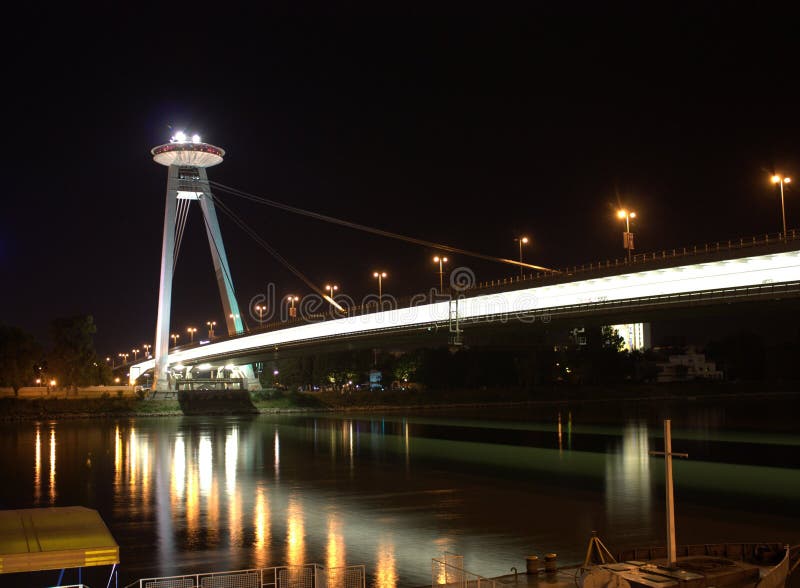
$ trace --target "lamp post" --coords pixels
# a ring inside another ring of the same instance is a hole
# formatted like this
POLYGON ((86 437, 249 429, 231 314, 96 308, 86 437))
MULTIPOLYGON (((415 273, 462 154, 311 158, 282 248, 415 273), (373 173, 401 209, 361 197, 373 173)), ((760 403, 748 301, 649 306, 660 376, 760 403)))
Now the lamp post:
MULTIPOLYGON (((519 243, 519 260, 521 264, 523 260, 522 249, 523 244, 527 244, 529 241, 528 237, 523 236, 516 238, 515 237, 514 241, 519 243)), ((520 264, 520 278, 523 274, 523 268, 520 264)))
POLYGON ((213 339, 214 335, 214 328, 216 325, 216 321, 207 321, 206 325, 210 328, 208 329, 209 335, 209 339, 213 339))
POLYGON ((267 309, 266 305, 257 305, 253 308, 259 313, 259 322, 263 324, 263 315, 264 313, 267 309))
POLYGON ((118 356, 122 358, 122 365, 124 365, 127 361, 127 357, 130 355, 127 353, 119 353, 118 356))
POLYGON ((439 272, 440 283, 439 294, 441 294, 443 290, 443 263, 448 262, 448 257, 434 256, 433 259, 434 263, 439 263, 439 272))
POLYGON ((137 359, 138 353, 140 351, 137 347, 137 349, 132 349, 132 353, 134 354, 134 361, 138 360, 137 359))
POLYGON ((198 332, 197 331, 197 328, 192 327, 188 327, 187 330, 187 331, 190 335, 190 343, 193 343, 193 339, 194 333, 198 332))
POLYGON ((151 344, 142 344, 143 351, 145 358, 149 358, 150 354, 150 350, 152 346, 151 344))
POLYGON ((381 272, 375 271, 372 276, 378 279, 379 301, 383 300, 382 299, 382 279, 387 277, 387 273, 385 272, 381 272))
POLYGON ((631 252, 634 248, 634 240, 633 235, 630 231, 630 220, 636 218, 636 213, 624 209, 622 209, 617 212, 618 219, 626 219, 626 230, 623 235, 623 241, 624 247, 627 251, 627 257, 629 264, 631 261, 631 252))
POLYGON ((170 337, 172 338, 173 342, 173 347, 177 345, 177 339, 179 339, 180 335, 178 334, 171 334, 170 337))
POLYGON ((242 330, 237 327, 237 322, 236 324, 237 319, 240 319, 240 314, 229 313, 229 317, 232 321, 237 335, 241 334, 242 330))
POLYGON ((297 309, 295 307, 295 302, 299 301, 299 296, 289 294, 286 299, 290 302, 289 315, 290 318, 296 318, 297 313, 297 309))
POLYGON ((325 285, 324 289, 328 291, 329 293, 330 298, 333 299, 334 297, 334 293, 339 289, 338 285, 325 285))
POLYGON ((791 182, 791 178, 776 174, 772 176, 771 181, 775 184, 780 184, 781 204, 782 221, 783 233, 783 239, 786 243, 787 238, 786 231, 785 206, 784 203, 784 184, 788 184, 791 182))

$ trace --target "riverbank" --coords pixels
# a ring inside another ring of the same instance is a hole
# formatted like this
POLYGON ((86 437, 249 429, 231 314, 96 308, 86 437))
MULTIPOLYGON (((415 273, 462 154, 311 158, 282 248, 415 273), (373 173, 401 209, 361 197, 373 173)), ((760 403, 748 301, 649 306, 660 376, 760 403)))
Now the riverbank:
MULTIPOLYGON (((800 385, 793 383, 694 383, 607 387, 589 386, 555 386, 538 388, 533 391, 480 389, 474 390, 357 392, 350 394, 326 393, 286 393, 276 390, 265 390, 251 395, 253 405, 258 413, 269 414, 314 412, 422 411, 449 409, 515 406, 567 406, 576 404, 613 403, 629 406, 643 402, 702 401, 744 399, 753 401, 776 399, 800 399, 800 385)), ((88 418, 117 418, 179 416, 184 415, 177 400, 148 400, 126 397, 82 398, 7 398, 0 398, 0 421, 88 418)), ((215 409, 207 414, 227 414, 215 409)))

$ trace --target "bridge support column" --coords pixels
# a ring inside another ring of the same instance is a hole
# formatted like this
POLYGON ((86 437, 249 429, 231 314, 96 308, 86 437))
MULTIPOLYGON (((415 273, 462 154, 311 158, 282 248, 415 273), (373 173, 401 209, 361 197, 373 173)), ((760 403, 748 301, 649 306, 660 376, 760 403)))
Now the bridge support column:
POLYGON ((166 391, 170 388, 167 376, 169 341, 169 335, 172 287, 172 280, 174 271, 175 251, 175 233, 179 170, 179 166, 170 166, 168 172, 168 178, 165 209, 158 307, 154 355, 155 361, 153 390, 166 391))
MULTIPOLYGON (((159 293, 155 348, 154 390, 167 391, 170 387, 167 371, 169 362, 170 324, 172 285, 175 264, 177 204, 179 200, 199 200, 202 211, 223 308, 228 334, 233 335, 243 333, 243 322, 235 295, 229 266, 206 172, 202 167, 170 165, 168 174, 159 293)), ((255 380, 252 369, 248 366, 247 378, 249 383, 255 380)))

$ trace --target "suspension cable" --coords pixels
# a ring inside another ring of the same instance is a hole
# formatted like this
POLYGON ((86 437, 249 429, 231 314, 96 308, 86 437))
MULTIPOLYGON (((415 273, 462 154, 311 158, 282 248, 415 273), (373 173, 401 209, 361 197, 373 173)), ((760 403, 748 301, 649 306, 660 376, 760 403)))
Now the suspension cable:
POLYGON ((181 246, 185 228, 187 222, 189 209, 190 200, 186 199, 178 199, 177 204, 177 220, 175 230, 175 243, 173 263, 173 272, 179 258, 179 253, 181 246))
POLYGON ((279 253, 261 237, 232 210, 215 195, 213 199, 217 207, 225 214, 241 229, 274 258, 301 280, 315 292, 338 308, 339 310, 343 310, 341 306, 337 303, 298 269, 279 253))
POLYGON ((452 253, 456 253, 481 259, 514 265, 546 272, 559 273, 557 270, 513 260, 474 252, 442 244, 403 235, 336 218, 278 202, 213 181, 208 182, 219 190, 251 201, 260 204, 269 206, 304 216, 370 233, 452 253))

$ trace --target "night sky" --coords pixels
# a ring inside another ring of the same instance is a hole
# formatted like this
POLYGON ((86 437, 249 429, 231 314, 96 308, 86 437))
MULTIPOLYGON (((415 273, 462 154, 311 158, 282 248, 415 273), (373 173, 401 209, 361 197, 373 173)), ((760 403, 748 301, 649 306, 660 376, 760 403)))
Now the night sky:
MULTIPOLYGON (((658 11, 592 10, 574 4, 565 9, 432 14, 406 6, 402 12, 323 11, 255 13, 207 12, 163 4, 149 14, 33 10, 5 23, 3 212, 0 216, 1 321, 21 326, 45 340, 50 319, 85 312, 96 317, 98 352, 112 355, 154 339, 166 169, 152 162, 149 150, 182 129, 227 150, 226 161, 208 171, 211 179, 282 202, 396 232, 498 256, 517 257, 516 235, 532 237, 524 259, 550 268, 622 256, 622 224, 613 214, 619 202, 637 211, 636 233, 639 252, 780 231, 779 194, 768 178, 774 172, 797 174, 799 117, 797 19, 763 8, 730 13, 728 8, 673 7, 665 2, 658 11)), ((402 296, 437 284, 432 251, 250 204, 220 193, 266 240, 319 285, 332 281, 356 298, 375 290, 373 269, 389 271, 383 291, 402 296)), ((223 317, 198 206, 193 208, 175 278, 172 331, 179 332, 223 317)), ((241 306, 274 282, 280 295, 310 291, 223 217, 222 229, 241 306)), ((481 280, 516 274, 515 268, 453 255, 450 267, 470 266, 481 280)), ((799 196, 789 187, 786 208, 788 227, 800 226, 799 196)))

